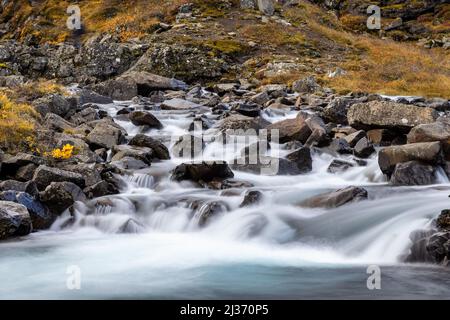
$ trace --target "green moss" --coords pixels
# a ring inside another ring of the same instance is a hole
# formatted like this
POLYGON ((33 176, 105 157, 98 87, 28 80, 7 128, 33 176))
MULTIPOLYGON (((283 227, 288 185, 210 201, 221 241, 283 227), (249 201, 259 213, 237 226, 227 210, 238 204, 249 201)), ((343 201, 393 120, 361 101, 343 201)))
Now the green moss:
POLYGON ((205 46, 212 50, 215 53, 222 53, 228 55, 238 55, 244 53, 248 50, 247 46, 238 41, 232 40, 223 39, 221 40, 209 40, 205 42, 205 46))

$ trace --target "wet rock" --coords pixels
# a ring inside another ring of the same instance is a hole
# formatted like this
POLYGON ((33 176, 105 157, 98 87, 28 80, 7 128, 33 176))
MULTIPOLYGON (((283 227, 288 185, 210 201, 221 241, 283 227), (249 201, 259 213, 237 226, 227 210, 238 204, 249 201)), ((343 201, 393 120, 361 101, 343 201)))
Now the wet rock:
POLYGON ((166 160, 170 159, 170 156, 168 148, 161 142, 143 134, 138 134, 130 140, 129 145, 133 146, 142 147, 146 147, 152 149, 154 157, 155 157, 161 160, 166 160))
POLYGON ((112 148, 112 161, 118 161, 123 159, 129 157, 142 161, 148 165, 152 165, 151 164, 153 157, 153 150, 149 148, 145 147, 139 147, 128 145, 117 145, 112 148))
POLYGON ((102 121, 95 125, 94 129, 87 135, 86 139, 87 143, 95 149, 103 148, 110 149, 114 146, 120 143, 124 140, 123 129, 122 130, 116 126, 111 123, 105 122, 102 121))
POLYGON ((252 183, 245 181, 228 178, 229 179, 215 179, 209 182, 206 186, 212 189, 218 190, 235 189, 251 188, 255 186, 252 183))
POLYGON ((215 179, 223 179, 232 178, 235 176, 226 162, 221 163, 215 162, 201 162, 199 163, 184 163, 176 167, 172 173, 172 179, 177 181, 190 180, 196 182, 209 182, 215 179))
POLYGON ((22 205, 26 207, 30 215, 31 220, 32 224, 34 230, 44 230, 49 228, 56 218, 51 214, 48 208, 35 197, 25 192, 7 191, 0 193, 0 198, 1 200, 14 202, 22 205))
POLYGON ((134 71, 130 71, 114 79, 95 85, 92 89, 96 92, 102 95, 107 96, 115 100, 130 100, 134 97, 139 95, 142 96, 149 96, 151 92, 159 90, 174 89, 174 90, 183 89, 187 86, 184 82, 178 80, 167 78, 143 71, 142 72, 134 71))
POLYGON ((81 187, 85 187, 85 181, 82 175, 80 174, 67 171, 56 168, 49 167, 41 164, 35 172, 33 179, 36 185, 39 190, 43 190, 53 182, 70 182, 75 184, 81 187))
POLYGON ((261 175, 298 175, 304 173, 299 167, 297 163, 286 159, 273 157, 269 156, 261 156, 253 157, 243 157, 235 160, 231 166, 234 170, 256 174, 261 175))
POLYGON ((257 204, 262 201, 263 197, 263 196, 262 192, 258 191, 248 191, 245 196, 241 204, 240 203, 240 208, 251 206, 257 204))
POLYGON ((347 161, 336 159, 334 159, 329 166, 327 170, 327 172, 332 173, 332 174, 344 172, 351 168, 355 166, 353 163, 347 161))
POLYGON ((271 137, 278 133, 279 143, 285 143, 291 141, 299 141, 305 144, 312 132, 308 125, 303 119, 299 118, 289 119, 274 123, 266 127, 271 137))
POLYGON ((78 102, 78 104, 82 105, 90 103, 97 104, 109 104, 113 103, 113 99, 109 97, 101 95, 93 91, 85 89, 84 89, 79 92, 77 96, 78 102))
POLYGON ((354 148, 354 155, 361 158, 367 158, 371 156, 375 151, 375 150, 374 146, 370 143, 366 137, 360 139, 354 148))
POLYGON ((436 168, 430 165, 424 164, 417 161, 408 161, 410 162, 399 163, 396 165, 390 181, 392 185, 400 186, 409 185, 429 185, 435 183, 436 179, 435 172, 436 168))
POLYGON ((0 201, 0 240, 6 239, 12 237, 19 236, 23 236, 29 234, 32 230, 32 225, 31 218, 28 211, 26 207, 20 204, 12 202, 6 201, 0 201))
POLYGON ((352 105, 349 109, 347 115, 349 123, 352 127, 359 129, 377 129, 382 128, 391 129, 399 131, 408 131, 415 126, 422 124, 433 123, 437 117, 436 111, 430 108, 423 107, 419 107, 387 101, 373 101, 366 103, 360 103, 352 105))
POLYGON ((132 123, 136 126, 147 126, 148 128, 152 128, 161 129, 163 126, 159 120, 153 115, 151 113, 142 111, 134 111, 129 114, 129 118, 132 123))
POLYGON ((44 191, 41 192, 40 198, 43 203, 49 208, 52 214, 59 215, 63 213, 67 209, 73 205, 76 201, 80 201, 85 202, 87 199, 85 195, 81 189, 76 184, 69 182, 53 182, 47 186, 44 191))
POLYGON ((179 139, 174 145, 172 149, 173 154, 179 157, 185 157, 194 158, 202 154, 204 147, 205 149, 205 144, 202 137, 198 137, 193 135, 183 135, 179 139))
POLYGON ((149 164, 143 161, 129 156, 126 156, 122 158, 121 159, 112 161, 111 164, 112 165, 124 170, 138 170, 149 167, 149 164))
POLYGON ((299 205, 312 208, 326 207, 324 208, 334 208, 342 206, 349 203, 365 200, 368 198, 368 194, 366 190, 362 188, 356 187, 346 187, 348 188, 341 189, 328 193, 322 194, 306 200, 299 205))
POLYGON ((103 197, 108 195, 112 195, 119 194, 119 191, 116 186, 103 180, 99 182, 84 189, 83 191, 88 198, 91 199, 99 197, 103 197))
POLYGON ((228 211, 228 207, 225 202, 217 201, 209 201, 205 202, 198 202, 193 204, 193 206, 196 210, 196 214, 195 212, 194 217, 200 227, 204 227, 210 222, 212 218, 217 217, 218 215, 228 211))
POLYGON ((333 139, 331 143, 330 144, 329 149, 338 154, 352 154, 353 152, 353 150, 345 139, 333 139))
POLYGON ((121 226, 119 228, 117 232, 117 233, 122 234, 135 234, 143 232, 145 230, 145 226, 136 220, 130 218, 121 226))
POLYGON ((442 210, 439 216, 436 221, 436 225, 440 231, 450 231, 450 210, 446 209, 447 210, 442 210))
POLYGON ((440 142, 430 142, 426 143, 417 143, 400 146, 395 146, 387 147, 379 151, 378 161, 381 171, 385 174, 390 175, 393 171, 396 165, 396 164, 415 160, 430 164, 438 164, 443 161, 442 150, 440 142))
POLYGON ((291 161, 297 164, 297 166, 301 173, 306 173, 312 171, 312 158, 310 148, 306 147, 302 147, 287 155, 286 158, 291 161))

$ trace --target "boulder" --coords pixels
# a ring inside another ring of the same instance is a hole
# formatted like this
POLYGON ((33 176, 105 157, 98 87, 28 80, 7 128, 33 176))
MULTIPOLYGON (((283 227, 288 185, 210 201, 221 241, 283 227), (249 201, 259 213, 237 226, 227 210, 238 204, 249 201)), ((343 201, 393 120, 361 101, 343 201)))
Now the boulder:
POLYGON ((43 158, 29 154, 23 153, 18 153, 17 155, 10 157, 3 157, 1 169, 1 177, 14 177, 19 169, 30 164, 37 165, 45 164, 45 160, 43 158))
POLYGON ((344 137, 343 139, 348 143, 351 148, 354 148, 355 146, 361 139, 366 138, 366 134, 365 131, 361 130, 359 130, 344 137))
POLYGON ((198 226, 203 227, 207 225, 210 221, 210 220, 218 215, 228 211, 228 207, 226 203, 219 201, 196 201, 190 206, 196 211, 194 214, 194 220, 197 220, 198 226))
POLYGON ((440 231, 450 231, 450 210, 446 209, 444 210, 442 210, 436 221, 436 225, 440 231))
POLYGON ((168 148, 161 142, 143 134, 138 134, 130 140, 129 145, 140 147, 146 147, 152 149, 154 157, 155 157, 161 160, 166 160, 170 159, 170 156, 168 148))
POLYGON ((56 168, 49 167, 41 164, 35 172, 33 179, 36 185, 39 190, 43 190, 53 182, 70 182, 75 184, 83 188, 85 185, 85 181, 82 175, 80 174, 67 171, 56 168))
POLYGON ((0 199, 4 201, 9 201, 17 203, 22 205, 26 207, 30 215, 31 220, 32 224, 34 230, 44 230, 49 228, 56 218, 51 214, 49 210, 43 203, 39 201, 37 197, 32 195, 25 192, 10 191, 0 192, 0 199))
POLYGON ((159 120, 152 114, 148 112, 140 111, 134 111, 129 114, 129 118, 132 123, 136 126, 145 126, 149 128, 152 128, 161 129, 163 126, 159 120))
POLYGON ((70 121, 77 126, 81 125, 85 123, 93 121, 100 120, 100 118, 97 110, 91 107, 87 107, 71 116, 70 121))
POLYGON ((313 93, 322 89, 321 88, 320 86, 317 82, 315 77, 313 76, 309 76, 305 78, 300 80, 295 81, 292 85, 292 89, 294 92, 303 93, 313 93))
POLYGON ((302 118, 298 118, 293 119, 289 119, 274 123, 266 127, 268 133, 271 137, 275 134, 273 130, 278 134, 280 143, 284 143, 295 140, 304 143, 306 143, 312 132, 310 128, 306 122, 302 118))
POLYGON ((263 197, 263 196, 262 192, 256 190, 254 191, 249 191, 246 193, 242 202, 240 205, 240 208, 246 207, 250 206, 255 205, 262 201, 263 197))
POLYGON ((430 165, 421 163, 417 161, 407 161, 409 162, 399 163, 396 165, 390 181, 392 185, 399 186, 424 185, 428 185, 432 184, 436 182, 436 176, 435 174, 436 168, 430 165))
POLYGON ((51 113, 55 114, 61 117, 66 117, 72 109, 73 105, 63 96, 59 94, 51 94, 38 99, 33 102, 33 105, 38 112, 44 117, 46 114, 51 113))
POLYGON ((374 146, 370 143, 366 137, 362 138, 362 140, 361 138, 355 146, 353 151, 355 156, 362 158, 367 158, 371 156, 375 151, 375 150, 374 146))
POLYGON ((353 150, 345 139, 333 139, 329 146, 329 149, 337 154, 352 154, 353 152, 353 150))
POLYGON ((110 97, 104 96, 97 93, 93 91, 85 89, 84 89, 79 92, 77 96, 79 106, 80 105, 82 105, 90 103, 97 104, 110 104, 114 102, 110 97))
POLYGON ((378 161, 381 171, 385 174, 390 175, 394 170, 396 164, 415 160, 430 164, 439 164, 443 161, 442 150, 440 142, 427 142, 425 143, 417 143, 399 146, 386 147, 379 151, 378 161))
POLYGON ((265 15, 272 16, 275 12, 274 4, 274 0, 257 0, 257 3, 259 11, 265 15))
POLYGON ((443 120, 432 123, 419 125, 413 128, 409 133, 407 138, 408 143, 414 143, 427 142, 440 141, 447 159, 450 160, 450 121, 443 120))
POLYGON ((148 97, 151 92, 159 90, 174 89, 174 90, 186 88, 186 84, 181 81, 160 76, 144 71, 129 71, 114 79, 93 86, 93 90, 102 95, 107 96, 115 100, 130 100, 134 97, 139 95, 141 96, 148 97))
POLYGON ((6 180, 1 182, 0 183, 0 191, 10 191, 25 192, 35 197, 39 195, 39 192, 35 183, 35 182, 31 181, 23 182, 12 180, 6 180))
POLYGON ((23 236, 29 234, 32 230, 32 225, 31 218, 28 211, 26 207, 20 204, 12 202, 6 201, 0 201, 0 240, 1 240, 16 236, 23 236))
POLYGON ((346 161, 338 159, 334 159, 329 166, 327 170, 327 172, 332 173, 332 174, 344 172, 353 167, 355 167, 355 165, 353 163, 346 161))
POLYGON ((310 148, 306 147, 302 147, 287 155, 286 158, 291 161, 297 164, 297 166, 301 173, 306 173, 312 171, 312 158, 310 148))
POLYGON ((126 157, 129 157, 140 160, 148 165, 152 165, 151 164, 153 157, 153 150, 149 148, 145 147, 139 147, 128 145, 117 145, 112 148, 112 161, 118 161, 126 157))
POLYGON ((85 202, 87 199, 85 195, 81 189, 76 184, 69 182, 53 182, 47 186, 40 196, 41 201, 49 208, 52 214, 56 215, 60 215, 67 209, 73 205, 76 201, 80 201, 85 202))
POLYGON ((62 132, 67 131, 73 130, 74 129, 74 125, 68 121, 57 115, 52 113, 47 113, 44 119, 44 123, 43 124, 46 129, 62 133, 62 132))
POLYGON ((260 117, 252 118, 254 117, 248 117, 238 114, 233 114, 219 121, 215 126, 222 131, 233 130, 255 130, 257 133, 261 129, 266 128, 270 123, 264 119, 260 117))
POLYGON ((240 158, 234 160, 231 166, 234 170, 256 174, 261 175, 298 175, 304 173, 307 168, 303 167, 300 170, 299 166, 303 165, 299 159, 299 164, 294 162, 287 159, 279 158, 268 156, 262 156, 260 155, 256 157, 254 156, 249 156, 240 158))
POLYGON ((111 123, 104 121, 102 121, 97 123, 92 131, 87 135, 86 140, 89 145, 93 147, 93 149, 98 149, 103 148, 110 149, 114 146, 120 143, 124 140, 123 129, 122 130, 116 126, 111 123))
POLYGON ((368 131, 367 134, 369 141, 378 146, 390 146, 398 135, 397 133, 391 130, 385 129, 374 129, 368 131))
POLYGON ((83 190, 84 194, 90 199, 101 197, 109 195, 114 195, 119 193, 119 191, 116 186, 103 180, 95 184, 88 187, 83 190))
POLYGON ((306 200, 299 205, 302 206, 312 208, 317 208, 321 207, 330 208, 334 208, 342 206, 349 203, 365 200, 368 198, 368 194, 366 190, 362 188, 358 187, 349 187, 337 190, 332 192, 319 195, 306 200))
POLYGON ((221 163, 217 162, 200 162, 198 163, 184 163, 176 167, 172 173, 172 179, 177 181, 190 180, 196 182, 209 182, 215 179, 223 179, 232 178, 235 176, 226 162, 221 163))
POLYGON ((422 124, 432 123, 437 119, 437 114, 435 110, 430 108, 411 105, 402 104, 389 101, 372 101, 367 103, 358 103, 351 106, 348 111, 347 117, 350 125, 355 128, 360 129, 376 129, 383 128, 397 130, 395 131, 407 132, 415 126, 422 124))

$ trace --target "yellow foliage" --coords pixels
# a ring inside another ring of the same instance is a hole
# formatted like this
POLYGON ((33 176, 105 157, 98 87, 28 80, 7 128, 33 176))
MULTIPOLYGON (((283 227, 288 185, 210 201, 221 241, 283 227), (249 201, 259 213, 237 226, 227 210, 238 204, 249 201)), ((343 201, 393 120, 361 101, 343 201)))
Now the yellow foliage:
POLYGON ((60 160, 65 160, 69 159, 73 156, 74 150, 74 146, 70 145, 71 144, 66 144, 61 148, 57 148, 53 150, 49 153, 44 153, 44 155, 49 156, 50 156, 55 159, 60 160))
POLYGON ((0 145, 7 150, 12 152, 20 149, 21 148, 28 148, 29 143, 34 139, 35 121, 38 116, 32 106, 25 104, 21 104, 15 103, 8 98, 5 93, 0 93, 0 145))

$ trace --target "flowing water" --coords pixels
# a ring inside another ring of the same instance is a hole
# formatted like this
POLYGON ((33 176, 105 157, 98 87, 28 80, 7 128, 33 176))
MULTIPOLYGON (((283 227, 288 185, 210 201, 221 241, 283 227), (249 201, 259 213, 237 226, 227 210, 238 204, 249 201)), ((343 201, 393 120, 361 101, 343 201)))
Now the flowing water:
MULTIPOLYGON (((326 169, 335 157, 326 153, 314 153, 313 172, 298 176, 264 176, 235 171, 235 179, 249 181, 264 194, 263 201, 253 207, 239 208, 246 190, 219 191, 199 188, 187 182, 179 183, 170 180, 169 173, 176 165, 188 160, 175 157, 168 161, 154 162, 150 168, 137 171, 123 178, 124 186, 121 194, 85 204, 75 204, 75 222, 67 228, 68 212, 58 219, 51 230, 0 243, 0 298, 66 299, 111 298, 193 299, 266 298, 282 299, 319 298, 343 299, 418 298, 450 298, 450 276, 446 268, 426 265, 407 265, 402 262, 410 247, 409 235, 414 230, 427 228, 441 210, 449 207, 450 184, 444 174, 439 173, 439 185, 420 187, 389 187, 379 169, 376 156, 368 160, 367 166, 355 167, 343 173, 329 174, 326 169), (351 185, 365 187, 369 193, 369 200, 331 209, 307 209, 295 205, 303 200, 322 193, 351 185), (193 214, 188 201, 201 200, 204 206, 215 200, 228 211, 213 217, 205 227, 198 227, 198 216, 193 214), (367 268, 370 264, 381 267, 381 290, 368 290, 367 285, 367 268), (71 265, 81 272, 81 290, 68 290, 67 282, 71 265)), ((148 135, 162 137, 170 147, 178 136, 186 134, 193 115, 189 113, 154 111, 164 125, 164 129, 151 131, 148 135)), ((210 142, 203 153, 203 159, 232 160, 245 145, 227 146, 210 142)), ((296 112, 288 112, 263 115, 270 122, 295 117, 296 112)), ((133 137, 140 129, 118 117, 116 121, 133 137)), ((125 103, 101 106, 113 116, 125 103)), ((273 145, 270 152, 287 153, 283 146, 273 145)))

